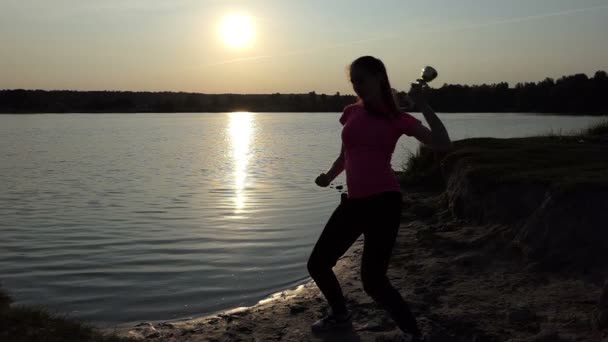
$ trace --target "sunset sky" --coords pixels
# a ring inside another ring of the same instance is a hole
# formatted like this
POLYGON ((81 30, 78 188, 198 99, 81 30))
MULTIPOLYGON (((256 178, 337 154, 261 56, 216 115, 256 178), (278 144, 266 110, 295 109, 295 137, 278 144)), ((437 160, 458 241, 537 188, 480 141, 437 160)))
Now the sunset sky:
POLYGON ((440 72, 435 87, 445 83, 479 83, 532 81, 583 72, 591 76, 598 70, 608 70, 608 0, 388 0, 384 1, 338 0, 247 0, 241 1, 219 0, 0 0, 0 88, 99 90, 184 91, 211 93, 283 93, 315 91, 319 93, 353 93, 346 76, 346 66, 360 55, 373 55, 385 61, 393 87, 402 90, 417 77, 423 65, 434 65, 440 72))

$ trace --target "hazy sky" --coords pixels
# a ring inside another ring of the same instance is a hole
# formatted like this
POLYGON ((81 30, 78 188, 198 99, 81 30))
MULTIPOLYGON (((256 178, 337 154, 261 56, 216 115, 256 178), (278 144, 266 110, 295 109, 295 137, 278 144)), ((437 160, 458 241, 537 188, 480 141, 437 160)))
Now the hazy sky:
POLYGON ((445 83, 479 83, 531 81, 583 72, 591 76, 596 70, 608 70, 608 0, 334 0, 102 0, 0 0, 0 89, 39 89, 189 91, 209 93, 265 93, 282 92, 353 93, 346 77, 346 66, 357 57, 368 54, 381 58, 386 64, 393 87, 402 90, 417 77, 421 68, 428 64, 435 66, 440 74, 435 86, 445 83), (255 39, 249 49, 234 50, 222 41, 218 28, 223 17, 233 12, 246 13, 251 16, 255 25, 255 39))

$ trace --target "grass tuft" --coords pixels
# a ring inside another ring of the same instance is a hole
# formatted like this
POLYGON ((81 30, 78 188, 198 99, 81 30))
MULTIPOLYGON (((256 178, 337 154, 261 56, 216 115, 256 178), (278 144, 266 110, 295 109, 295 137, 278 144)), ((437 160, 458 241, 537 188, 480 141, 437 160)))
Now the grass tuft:
POLYGON ((583 129, 582 135, 585 136, 607 136, 608 134, 608 119, 605 120, 600 122, 584 130, 583 129))
POLYGON ((33 306, 11 305, 12 300, 5 290, 0 289, 0 341, 23 342, 36 342, 40 341, 51 342, 133 342, 136 340, 109 334, 104 334, 92 326, 73 318, 63 315, 50 313, 44 306, 33 306))
POLYGON ((416 153, 408 152, 409 157, 407 159, 401 166, 402 170, 400 177, 401 184, 405 186, 419 186, 434 189, 441 189, 445 187, 444 178, 442 177, 441 170, 439 163, 440 159, 438 155, 431 149, 423 145, 420 145, 416 153))

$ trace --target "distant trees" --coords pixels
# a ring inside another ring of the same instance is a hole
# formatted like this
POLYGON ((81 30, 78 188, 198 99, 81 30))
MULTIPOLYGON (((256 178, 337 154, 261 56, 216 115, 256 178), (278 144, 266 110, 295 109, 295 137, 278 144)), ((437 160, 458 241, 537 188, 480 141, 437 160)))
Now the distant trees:
POLYGON ((429 101, 437 111, 444 112, 522 112, 592 114, 608 114, 608 104, 602 98, 608 94, 608 74, 604 71, 598 71, 591 79, 584 74, 579 74, 563 77, 555 81, 550 78, 534 83, 517 83, 514 88, 509 88, 508 84, 504 82, 489 85, 485 84, 472 86, 454 85, 444 84, 441 88, 431 90, 429 101))
MULTIPOLYGON (((280 112, 339 112, 348 104, 355 102, 356 96, 337 93, 332 95, 318 94, 314 91, 303 94, 209 94, 174 92, 68 91, 18 90, 0 90, 0 113, 123 112, 214 112, 237 111, 280 112)), ((431 90, 429 96, 430 103, 438 112, 529 112, 552 113, 593 114, 608 114, 608 105, 604 98, 608 93, 608 74, 604 71, 598 71, 590 78, 584 74, 565 76, 557 80, 549 78, 535 83, 518 83, 511 89, 506 81, 494 84, 471 85, 445 84, 439 88, 431 90)), ((402 103, 405 99, 405 91, 395 91, 396 98, 402 103)))
POLYGON ((213 94, 158 92, 75 91, 59 91, 25 90, 0 90, 0 113, 50 113, 73 112, 219 112, 231 111, 290 112, 296 111, 303 112, 338 112, 343 110, 344 106, 355 101, 355 96, 348 95, 344 96, 340 95, 328 96, 324 94, 318 95, 313 91, 307 94, 282 94, 278 93, 258 95, 242 94, 213 94))

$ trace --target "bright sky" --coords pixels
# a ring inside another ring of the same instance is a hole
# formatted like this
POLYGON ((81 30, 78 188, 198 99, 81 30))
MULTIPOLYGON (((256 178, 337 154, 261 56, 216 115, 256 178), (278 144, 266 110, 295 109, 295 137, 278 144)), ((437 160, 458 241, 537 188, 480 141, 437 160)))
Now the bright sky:
POLYGON ((346 66, 359 55, 373 55, 385 61, 393 87, 401 90, 418 77, 421 67, 433 65, 440 72, 435 87, 445 83, 480 83, 532 81, 583 72, 591 76, 598 70, 608 70, 608 0, 321 0, 0 0, 0 88, 99 90, 186 91, 209 93, 283 93, 315 91, 319 93, 353 93, 346 75, 346 66))

